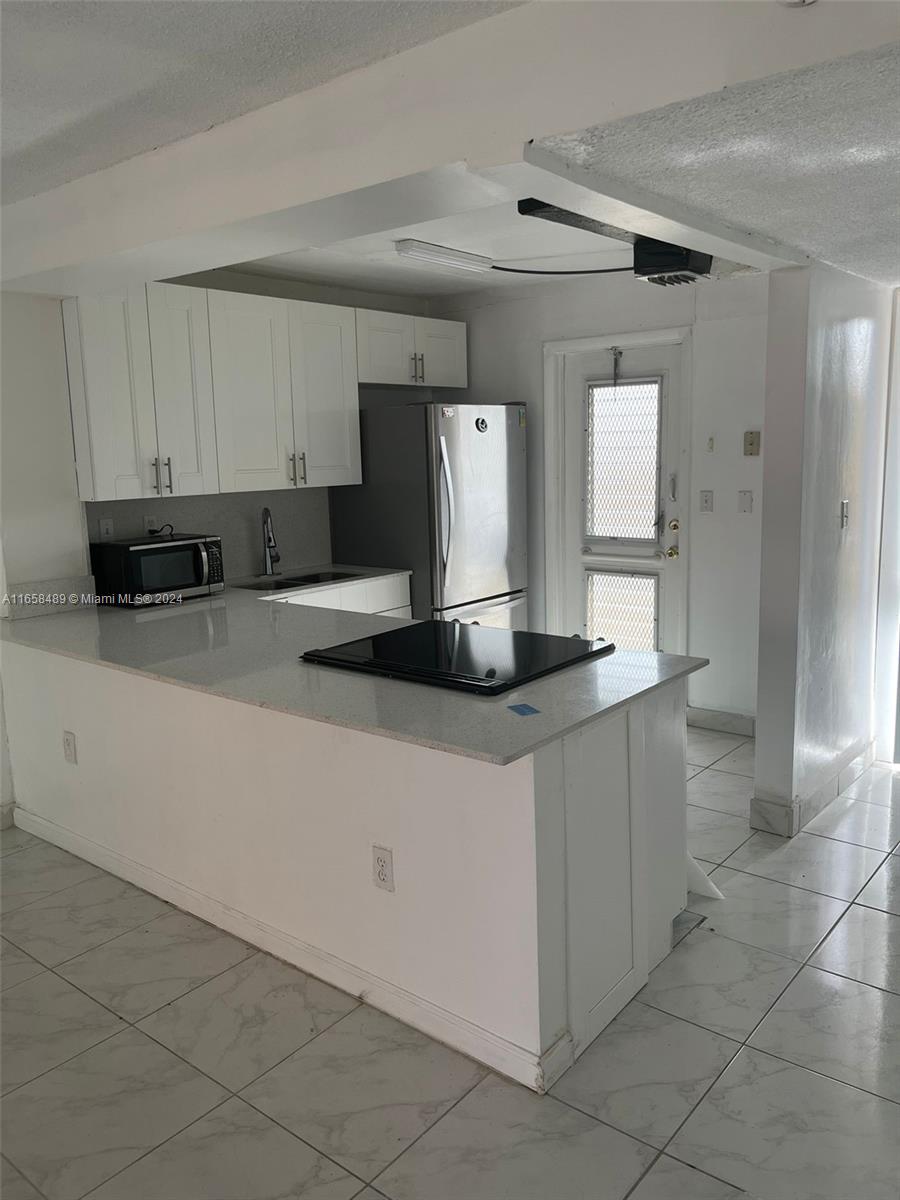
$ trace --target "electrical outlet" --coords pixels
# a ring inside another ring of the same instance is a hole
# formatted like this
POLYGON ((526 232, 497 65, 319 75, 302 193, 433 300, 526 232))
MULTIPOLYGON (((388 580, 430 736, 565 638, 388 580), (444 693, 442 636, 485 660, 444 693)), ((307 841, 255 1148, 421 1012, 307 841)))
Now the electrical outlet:
POLYGON ((709 513, 713 512, 713 490, 701 490, 699 493, 699 511, 702 513, 709 513))
POLYGON ((715 449, 715 435, 711 435, 707 437, 706 450, 709 453, 714 453, 715 449))
POLYGON ((742 514, 748 514, 753 512, 753 492, 749 490, 743 491, 738 491, 738 512, 742 514))
POLYGON ((63 748, 65 761, 72 765, 77 765, 76 735, 70 731, 63 731, 63 748))
POLYGON ((744 456, 759 456, 761 449, 761 431, 757 430, 753 430, 744 432, 743 441, 743 452, 744 456))
POLYGON ((392 849, 373 844, 373 881, 376 887, 392 892, 395 890, 392 849))
POLYGON ((143 520, 143 526, 145 534, 150 534, 151 531, 159 528, 159 519, 152 515, 144 515, 143 520))
POLYGON ((111 540, 114 536, 114 523, 112 517, 101 517, 98 522, 99 526, 99 541, 105 541, 111 540))

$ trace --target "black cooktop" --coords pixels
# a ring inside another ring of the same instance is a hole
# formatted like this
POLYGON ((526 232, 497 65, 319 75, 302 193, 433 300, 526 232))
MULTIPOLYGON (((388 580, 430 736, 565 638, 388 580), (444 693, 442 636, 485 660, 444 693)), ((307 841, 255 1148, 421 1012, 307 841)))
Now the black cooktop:
POLYGON ((488 695, 496 695, 555 671, 615 651, 612 643, 444 621, 425 621, 323 649, 311 650, 300 656, 305 661, 488 695))

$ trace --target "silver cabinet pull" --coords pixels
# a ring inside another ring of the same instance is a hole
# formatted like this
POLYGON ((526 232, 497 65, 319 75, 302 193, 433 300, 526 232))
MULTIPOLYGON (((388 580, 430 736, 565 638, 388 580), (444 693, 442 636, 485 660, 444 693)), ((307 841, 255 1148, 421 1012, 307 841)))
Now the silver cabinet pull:
POLYGON ((154 485, 154 489, 158 494, 162 495, 161 470, 160 459, 157 457, 152 460, 152 466, 155 472, 156 481, 154 485))
POLYGON ((173 485, 172 458, 168 456, 164 461, 167 472, 167 488, 169 493, 173 494, 174 490, 173 485))
POLYGON ((412 371, 411 378, 413 382, 417 382, 418 378, 418 356, 414 353, 411 357, 411 361, 412 371))
POLYGON ((308 481, 307 476, 307 456, 305 451, 299 455, 299 458, 302 469, 302 475, 301 484, 306 485, 308 481))
POLYGON ((418 356, 420 364, 420 381, 424 383, 425 381, 424 356, 424 352, 418 356))
POLYGON ((292 485, 296 487, 298 482, 297 477, 297 457, 295 453, 292 453, 288 456, 291 469, 291 474, 290 476, 292 485))

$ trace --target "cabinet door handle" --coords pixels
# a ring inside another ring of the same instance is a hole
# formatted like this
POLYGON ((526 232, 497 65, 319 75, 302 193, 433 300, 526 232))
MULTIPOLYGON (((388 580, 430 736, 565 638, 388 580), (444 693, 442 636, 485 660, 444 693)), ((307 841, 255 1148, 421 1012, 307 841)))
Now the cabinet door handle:
POLYGON ((420 381, 424 383, 425 381, 424 356, 424 352, 418 356, 420 364, 420 381))
POLYGON ((167 472, 167 488, 169 493, 173 495, 173 484, 172 461, 172 457, 167 457, 164 461, 167 472))
POLYGON ((302 469, 302 476, 301 483, 306 486, 307 482, 307 456, 305 451, 299 455, 299 458, 302 469))
POLYGON ((288 455, 291 468, 291 474, 290 476, 292 485, 296 487, 298 482, 297 477, 297 457, 295 453, 292 453, 288 455))
POLYGON ((154 485, 154 489, 158 494, 162 495, 161 470, 160 459, 157 457, 152 460, 152 466, 155 472, 156 481, 154 485))
POLYGON ((412 370, 411 379, 414 383, 418 381, 418 356, 414 353, 411 357, 412 370))

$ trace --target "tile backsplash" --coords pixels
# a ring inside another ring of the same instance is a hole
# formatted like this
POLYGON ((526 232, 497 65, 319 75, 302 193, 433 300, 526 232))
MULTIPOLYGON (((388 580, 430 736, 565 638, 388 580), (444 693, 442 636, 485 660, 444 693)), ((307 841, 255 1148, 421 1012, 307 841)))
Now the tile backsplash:
POLYGON ((330 531, 328 511, 328 488, 316 489, 217 494, 159 499, 152 498, 85 503, 89 541, 99 541, 99 520, 110 517, 114 524, 113 538, 118 539, 145 535, 144 516, 155 518, 158 526, 171 521, 177 533, 217 534, 222 537, 226 581, 259 573, 263 570, 261 512, 264 505, 270 508, 281 557, 281 567, 285 569, 328 562, 331 558, 330 531))

